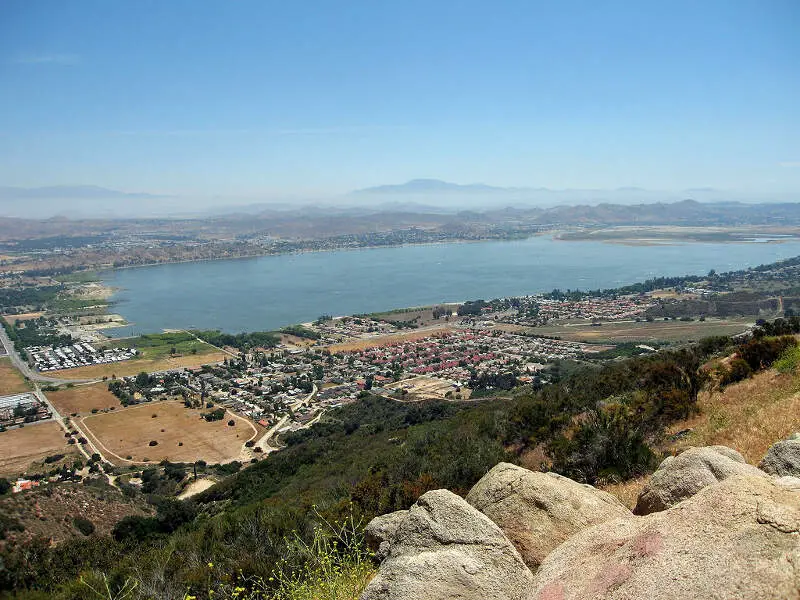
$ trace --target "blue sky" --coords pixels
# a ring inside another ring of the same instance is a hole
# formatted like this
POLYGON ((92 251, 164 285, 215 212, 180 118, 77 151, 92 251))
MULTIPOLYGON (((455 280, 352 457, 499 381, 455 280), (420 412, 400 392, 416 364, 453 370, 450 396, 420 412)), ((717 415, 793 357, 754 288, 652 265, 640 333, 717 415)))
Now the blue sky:
POLYGON ((94 184, 123 190, 186 194, 281 197, 342 193, 352 189, 422 177, 500 185, 563 188, 614 188, 626 186, 674 190, 706 186, 768 194, 800 191, 800 4, 795 0, 657 2, 405 1, 81 1, 0 0, 0 185, 94 184))

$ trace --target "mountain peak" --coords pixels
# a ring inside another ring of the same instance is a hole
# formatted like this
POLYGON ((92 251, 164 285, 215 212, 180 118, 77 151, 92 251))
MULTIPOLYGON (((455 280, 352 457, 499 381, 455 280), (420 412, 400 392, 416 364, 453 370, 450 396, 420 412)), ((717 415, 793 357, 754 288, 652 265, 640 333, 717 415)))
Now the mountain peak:
POLYGON ((437 179, 429 178, 416 178, 402 184, 391 184, 378 186, 356 190, 353 194, 393 194, 397 193, 412 194, 420 193, 479 192, 503 192, 508 191, 508 188, 497 187, 479 183, 469 184, 458 184, 437 179))

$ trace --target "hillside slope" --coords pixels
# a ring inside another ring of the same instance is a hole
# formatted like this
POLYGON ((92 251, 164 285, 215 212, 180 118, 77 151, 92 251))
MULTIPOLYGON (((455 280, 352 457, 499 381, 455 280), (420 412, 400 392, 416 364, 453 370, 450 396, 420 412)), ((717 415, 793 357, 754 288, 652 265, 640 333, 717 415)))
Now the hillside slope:
MULTIPOLYGON (((676 454, 690 447, 722 445, 735 449, 742 454, 749 464, 757 465, 772 444, 787 437, 800 429, 800 373, 780 373, 775 369, 768 369, 722 390, 703 390, 698 396, 699 414, 672 424, 667 430, 663 450, 664 454, 676 454)), ((639 492, 650 475, 621 483, 599 486, 616 495, 628 506, 632 508, 639 492)))

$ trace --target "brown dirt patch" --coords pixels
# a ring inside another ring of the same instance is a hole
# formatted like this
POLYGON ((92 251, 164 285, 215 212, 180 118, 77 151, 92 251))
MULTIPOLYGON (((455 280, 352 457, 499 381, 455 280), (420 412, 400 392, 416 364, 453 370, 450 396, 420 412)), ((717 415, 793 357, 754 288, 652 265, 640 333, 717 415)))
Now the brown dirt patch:
POLYGON ((39 318, 45 314, 42 312, 32 312, 30 313, 24 313, 13 315, 4 315, 5 320, 9 322, 9 324, 15 324, 18 322, 22 322, 39 318))
POLYGON ((47 397, 60 413, 64 416, 74 413, 90 413, 92 409, 103 410, 109 408, 120 409, 121 405, 119 399, 109 392, 106 383, 83 386, 82 385, 56 392, 48 392, 47 397))
POLYGON ((222 362, 228 356, 221 352, 213 352, 208 354, 189 355, 156 359, 134 359, 115 363, 89 366, 48 372, 49 377, 65 379, 99 379, 103 377, 135 375, 143 371, 149 372, 162 371, 173 369, 198 367, 207 364, 222 362))
POLYGON ((74 450, 67 442, 62 429, 55 421, 27 425, 20 429, 14 429, 0 433, 0 475, 7 476, 14 476, 25 472, 31 464, 51 455, 63 453, 74 450))
POLYGON ((207 422, 200 415, 208 410, 186 409, 180 401, 164 401, 144 404, 111 412, 86 416, 81 419, 82 427, 108 457, 118 464, 149 461, 156 462, 166 459, 175 462, 193 462, 201 459, 211 463, 225 462, 241 458, 243 451, 243 445, 256 434, 257 430, 248 420, 228 412, 221 421, 207 422), (230 419, 235 419, 235 426, 226 425, 230 419), (151 440, 159 442, 156 446, 148 446, 151 440))
POLYGON ((442 400, 447 399, 447 394, 450 393, 452 399, 456 399, 455 396, 458 395, 460 400, 466 400, 470 398, 471 390, 467 388, 459 388, 458 393, 452 383, 441 379, 421 375, 416 377, 403 380, 399 382, 389 384, 384 387, 389 390, 406 390, 407 395, 402 398, 407 401, 420 400, 442 400))
MULTIPOLYGON (((433 319, 433 309, 437 307, 433 307, 410 309, 406 311, 398 312, 375 313, 369 316, 373 319, 385 321, 392 323, 403 322, 414 322, 419 326, 423 327, 433 325, 438 325, 446 323, 444 316, 437 319, 433 319)), ((458 308, 459 304, 443 304, 436 306, 446 308, 453 312, 458 308)))
POLYGON ((300 347, 308 347, 316 345, 318 341, 311 339, 284 333, 280 333, 280 343, 282 344, 300 347))
POLYGON ((31 389, 20 372, 12 365, 10 359, 6 357, 0 359, 0 395, 8 395, 28 391, 31 389))
POLYGON ((395 334, 365 339, 358 339, 347 342, 331 345, 326 348, 332 353, 346 351, 360 350, 392 344, 423 339, 433 335, 452 331, 452 327, 437 327, 424 330, 400 334, 395 334))

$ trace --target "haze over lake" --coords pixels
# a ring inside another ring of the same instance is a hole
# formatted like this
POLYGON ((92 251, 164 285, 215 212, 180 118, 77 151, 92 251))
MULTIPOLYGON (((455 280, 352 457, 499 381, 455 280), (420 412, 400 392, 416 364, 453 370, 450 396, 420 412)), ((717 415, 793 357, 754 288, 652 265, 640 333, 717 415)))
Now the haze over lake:
POLYGON ((158 332, 164 329, 201 328, 234 332, 277 329, 288 324, 311 321, 323 314, 341 315, 480 298, 487 299, 549 291, 555 288, 587 289, 610 288, 667 275, 703 274, 714 268, 719 272, 741 269, 800 255, 800 240, 777 243, 694 243, 646 246, 629 246, 595 242, 557 241, 546 235, 519 241, 441 244, 323 252, 153 266, 112 271, 101 274, 106 283, 120 290, 114 297, 115 309, 134 325, 108 332, 123 335, 158 332))

